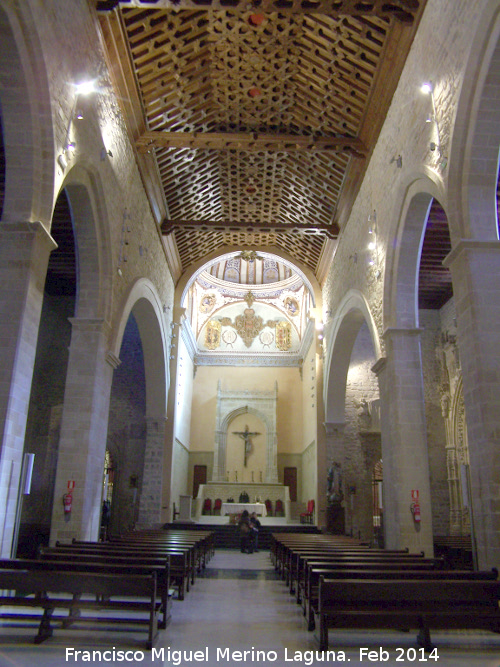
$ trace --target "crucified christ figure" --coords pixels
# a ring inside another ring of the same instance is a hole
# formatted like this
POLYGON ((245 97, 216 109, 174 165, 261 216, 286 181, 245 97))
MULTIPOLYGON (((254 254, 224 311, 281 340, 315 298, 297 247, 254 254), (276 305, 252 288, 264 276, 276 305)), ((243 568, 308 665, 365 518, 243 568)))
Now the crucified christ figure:
POLYGON ((241 432, 233 432, 233 434, 237 435, 244 440, 244 466, 247 467, 247 462, 248 456, 251 452, 252 448, 252 442, 251 438, 261 434, 258 432, 249 432, 247 424, 245 427, 245 431, 241 432))

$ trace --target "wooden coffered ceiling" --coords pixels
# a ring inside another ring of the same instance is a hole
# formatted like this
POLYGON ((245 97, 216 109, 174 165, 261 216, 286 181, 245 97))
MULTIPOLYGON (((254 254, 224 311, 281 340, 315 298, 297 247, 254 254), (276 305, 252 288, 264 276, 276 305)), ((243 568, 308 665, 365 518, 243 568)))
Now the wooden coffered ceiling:
POLYGON ((375 144, 421 16, 425 0, 364 1, 346 0, 253 0, 245 2, 238 0, 108 0, 95 3, 112 75, 154 214, 165 238, 174 278, 210 253, 228 247, 280 247, 321 278, 332 243, 347 220, 369 158, 375 144))

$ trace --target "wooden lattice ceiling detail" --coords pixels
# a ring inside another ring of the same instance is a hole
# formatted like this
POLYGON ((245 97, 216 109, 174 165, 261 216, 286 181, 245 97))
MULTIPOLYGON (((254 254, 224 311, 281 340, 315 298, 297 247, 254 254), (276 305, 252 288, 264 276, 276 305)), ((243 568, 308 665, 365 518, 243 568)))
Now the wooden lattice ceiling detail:
POLYGON ((97 0, 96 5, 100 11, 111 10, 119 6, 137 6, 156 9, 163 8, 171 9, 173 4, 177 9, 219 9, 224 10, 229 8, 235 12, 244 12, 248 11, 249 4, 253 6, 255 11, 266 13, 278 11, 283 14, 294 13, 315 13, 333 16, 352 15, 370 15, 396 19, 410 24, 414 21, 415 15, 422 3, 420 0, 279 0, 254 0, 250 4, 248 0, 97 0))
POLYGON ((451 250, 451 243, 448 223, 446 215, 438 201, 434 200, 430 209, 425 232, 421 255, 419 273, 419 308, 434 309, 439 309, 452 297, 453 293, 451 273, 449 269, 443 266, 442 262, 451 250))
MULTIPOLYGON (((413 37, 416 22, 426 0, 397 0, 393 2, 328 1, 308 4, 283 0, 279 4, 264 0, 249 12, 249 5, 231 0, 231 7, 207 0, 181 0, 177 3, 131 1, 96 2, 114 75, 123 100, 135 88, 136 99, 124 104, 130 133, 132 137, 150 199, 155 197, 150 175, 157 173, 164 195, 162 222, 167 221, 183 269, 229 242, 243 247, 269 244, 283 248, 314 271, 318 269, 326 237, 335 237, 348 215, 413 37), (289 234, 293 227, 331 227, 331 235, 289 234), (252 226, 251 231, 221 231, 220 226, 236 223, 252 226), (189 230, 181 224, 185 221, 203 221, 204 229, 189 230), (126 52, 130 58, 128 75, 122 59, 126 52)), ((162 211, 157 201, 152 210, 162 211)))

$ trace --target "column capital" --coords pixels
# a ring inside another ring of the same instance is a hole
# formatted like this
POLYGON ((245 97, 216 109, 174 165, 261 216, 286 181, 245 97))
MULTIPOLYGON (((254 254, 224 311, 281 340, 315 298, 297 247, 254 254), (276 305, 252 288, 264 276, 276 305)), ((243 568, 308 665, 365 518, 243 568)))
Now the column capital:
POLYGON ((387 339, 394 336, 417 336, 421 334, 424 330, 423 328, 413 327, 387 327, 382 334, 382 338, 386 340, 387 339))
POLYGON ((107 335, 111 332, 111 326, 104 318, 83 318, 73 317, 67 319, 71 324, 73 329, 80 331, 87 332, 103 333, 107 335))
POLYGON ((121 362, 120 358, 115 355, 112 351, 108 351, 105 356, 106 360, 111 367, 115 370, 118 368, 121 363, 121 362))
POLYGON ((443 266, 449 269, 452 265, 463 253, 473 251, 493 251, 500 252, 500 241, 492 240, 484 241, 469 239, 460 239, 443 261, 443 266))
POLYGON ((12 239, 15 235, 23 235, 38 236, 47 245, 47 249, 49 253, 58 247, 58 246, 43 223, 39 221, 27 221, 27 222, 3 223, 0 228, 0 237, 12 235, 12 239))
POLYGON ((387 358, 385 357, 380 357, 375 364, 371 367, 371 371, 376 375, 378 376, 385 370, 387 363, 387 358))

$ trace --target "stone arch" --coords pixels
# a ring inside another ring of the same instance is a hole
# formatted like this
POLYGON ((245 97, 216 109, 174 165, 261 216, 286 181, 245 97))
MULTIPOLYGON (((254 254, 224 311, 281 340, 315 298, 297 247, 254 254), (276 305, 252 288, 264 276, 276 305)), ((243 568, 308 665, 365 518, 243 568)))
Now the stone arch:
POLYGON ((384 289, 384 304, 389 304, 384 310, 384 329, 392 327, 409 329, 418 327, 418 281, 420 260, 426 224, 433 199, 436 198, 444 208, 445 195, 441 183, 433 180, 429 177, 421 177, 414 180, 407 189, 401 212, 395 243, 388 250, 386 262, 387 268, 384 289))
POLYGON ((325 365, 325 384, 324 389, 325 423, 339 424, 344 422, 346 382, 352 351, 356 338, 363 323, 367 323, 375 352, 375 358, 379 358, 381 353, 379 339, 375 323, 365 298, 358 290, 351 290, 344 298, 339 307, 337 312, 330 321, 325 331, 327 346, 325 365))
POLYGON ((146 378, 146 397, 148 414, 156 416, 166 416, 167 395, 169 384, 169 366, 167 361, 168 337, 160 298, 153 284, 147 279, 141 277, 130 288, 125 298, 117 321, 113 328, 113 332, 110 347, 111 353, 118 361, 122 338, 129 315, 133 313, 138 325, 143 348, 146 378))
POLYGON ((497 186, 499 165, 500 125, 498 118, 498 97, 500 92, 500 9, 497 2, 490 0, 486 5, 475 36, 471 41, 472 49, 464 76, 461 93, 458 102, 450 156, 449 179, 450 228, 454 242, 461 238, 485 241, 498 240, 497 186))
POLYGON ((111 314, 111 292, 109 287, 112 283, 112 269, 111 246, 102 186, 98 177, 89 170, 77 165, 70 170, 61 188, 66 190, 71 211, 77 258, 77 291, 76 318, 102 318, 109 321, 111 314))
POLYGON ((5 193, 2 221, 10 223, 42 221, 43 225, 50 220, 53 197, 53 180, 55 159, 49 84, 44 65, 45 61, 38 35, 37 27, 32 19, 28 3, 14 9, 0 8, 0 33, 2 37, 0 44, 0 100, 6 164, 5 193), (29 44, 25 39, 24 35, 30 35, 29 44), (18 133, 22 126, 22 142, 18 133))
POLYGON ((161 521, 161 507, 169 489, 164 489, 165 471, 172 468, 172 452, 165 448, 165 427, 169 378, 167 358, 168 346, 168 338, 161 301, 153 284, 148 279, 140 278, 131 286, 120 309, 119 319, 113 328, 109 357, 115 367, 119 362, 119 355, 126 325, 132 314, 136 322, 142 347, 144 366, 146 400, 144 465, 143 469, 137 523, 142 526, 149 526, 157 524, 161 521))

